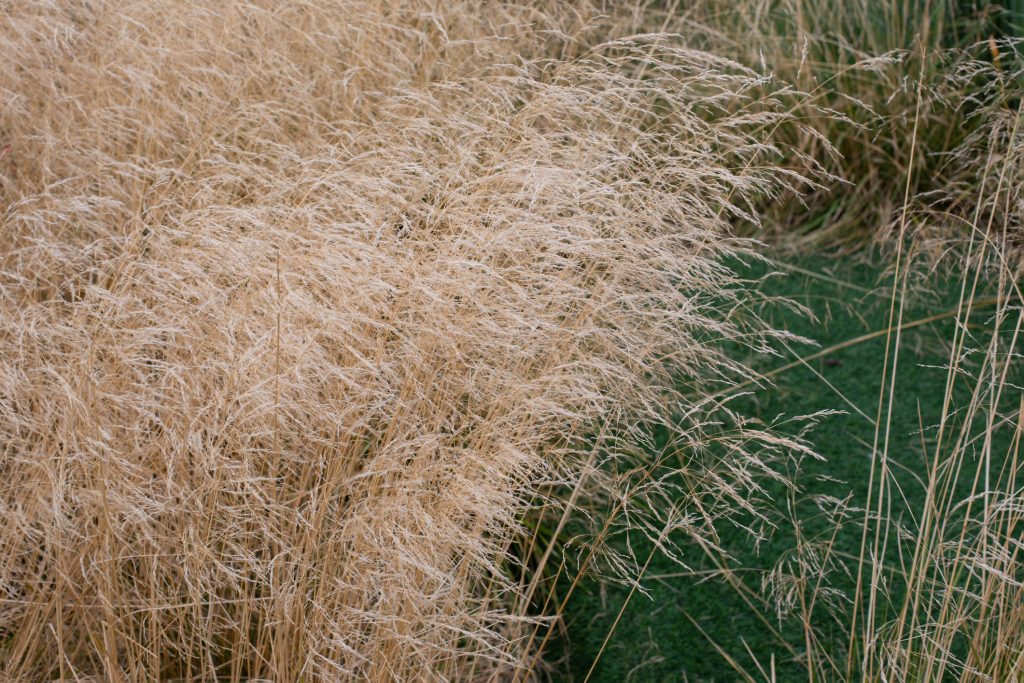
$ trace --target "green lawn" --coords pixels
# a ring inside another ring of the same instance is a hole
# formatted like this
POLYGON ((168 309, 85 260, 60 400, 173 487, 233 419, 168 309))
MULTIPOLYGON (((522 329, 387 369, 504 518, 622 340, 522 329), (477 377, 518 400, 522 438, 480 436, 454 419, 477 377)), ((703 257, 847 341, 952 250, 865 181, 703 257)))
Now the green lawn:
MULTIPOLYGON (((649 595, 634 594, 590 678, 594 681, 731 681, 739 678, 711 643, 712 639, 750 672, 757 669, 746 648, 768 669, 773 655, 777 680, 806 680, 806 671, 793 661, 793 652, 802 653, 802 632, 792 617, 780 621, 764 611, 792 645, 792 651, 781 645, 735 591, 720 580, 700 574, 714 567, 693 547, 685 558, 694 574, 684 574, 682 568, 660 555, 654 558, 642 583, 649 595), (687 616, 694 618, 706 635, 693 625, 687 616)), ((852 492, 855 504, 864 505, 885 347, 885 335, 841 349, 775 376, 776 386, 758 390, 733 405, 743 413, 766 421, 840 408, 847 413, 826 418, 809 436, 825 462, 804 462, 800 479, 805 489, 797 508, 806 535, 831 535, 833 525, 805 497, 815 493, 842 498, 852 492)), ((767 280, 761 287, 768 293, 787 297, 812 308, 816 321, 776 306, 767 316, 775 326, 815 339, 824 349, 887 326, 891 280, 880 267, 821 257, 801 260, 784 268, 788 275, 767 280)), ((947 376, 941 366, 948 361, 946 343, 954 330, 951 316, 906 330, 902 339, 896 385, 897 400, 892 417, 890 456, 910 509, 920 508, 925 457, 918 413, 927 426, 937 421, 947 376)), ((555 642, 549 659, 562 658, 554 672, 554 679, 583 681, 628 593, 629 589, 585 579, 569 600, 565 614, 568 638, 555 642)), ((725 548, 736 557, 735 565, 750 569, 740 575, 752 588, 760 589, 762 572, 795 547, 794 530, 782 515, 779 528, 755 550, 748 533, 724 524, 719 530, 725 548)), ((960 290, 959 279, 948 277, 929 287, 932 291, 909 300, 904 320, 910 322, 955 309, 960 290)), ((747 359, 763 372, 820 349, 804 346, 791 348, 784 358, 759 357, 747 359)), ((836 549, 855 558, 860 546, 860 531, 849 523, 836 539, 836 549)), ((785 490, 779 485, 768 490, 785 513, 785 490)), ((824 633, 836 627, 822 610, 816 621, 824 633)), ((835 588, 850 592, 853 583, 837 573, 835 588)), ((977 334, 984 335, 984 314, 976 316, 977 334)), ((643 558, 651 545, 642 543, 633 548, 643 558)), ((899 586, 893 587, 892 599, 899 600, 899 586)), ((756 276, 766 271, 760 267, 747 272, 756 276)), ((1009 434, 998 433, 997 439, 1009 439, 1009 434)))

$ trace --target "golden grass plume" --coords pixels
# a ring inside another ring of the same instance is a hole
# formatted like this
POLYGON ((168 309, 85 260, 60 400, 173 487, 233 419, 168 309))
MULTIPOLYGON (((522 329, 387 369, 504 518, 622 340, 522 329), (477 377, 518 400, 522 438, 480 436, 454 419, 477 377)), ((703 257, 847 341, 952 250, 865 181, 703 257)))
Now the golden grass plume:
MULTIPOLYGON (((115 679, 399 680, 470 678, 519 662, 508 606, 522 587, 509 577, 509 542, 544 483, 577 481, 590 435, 598 429, 625 454, 637 422, 672 424, 688 390, 745 371, 715 351, 714 340, 733 337, 755 346, 762 336, 721 314, 744 303, 742 288, 719 258, 745 247, 728 237, 728 218, 747 216, 754 196, 805 182, 772 166, 771 130, 784 115, 782 87, 730 61, 676 46, 669 36, 635 35, 635 13, 600 14, 597 7, 548 3, 299 1, 54 2, 26 0, 2 8, 0 87, 0 615, 3 678, 30 680, 100 675, 115 679)), ((612 485, 593 475, 587 487, 612 485)))

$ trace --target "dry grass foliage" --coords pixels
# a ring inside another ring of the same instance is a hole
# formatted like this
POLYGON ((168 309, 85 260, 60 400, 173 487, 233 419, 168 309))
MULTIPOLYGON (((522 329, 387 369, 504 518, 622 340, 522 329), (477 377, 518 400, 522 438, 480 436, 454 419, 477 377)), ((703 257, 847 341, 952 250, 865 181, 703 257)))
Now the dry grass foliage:
POLYGON ((946 91, 956 95, 948 98, 948 106, 957 111, 963 128, 970 131, 956 147, 940 156, 947 180, 941 187, 919 195, 909 208, 916 246, 930 253, 930 262, 951 261, 947 253, 961 251, 966 244, 979 241, 983 247, 973 251, 994 274, 1020 260, 1024 250, 1024 130, 1021 125, 1024 90, 1024 39, 993 40, 947 56, 948 67, 944 76, 946 91))
MULTIPOLYGON (((113 680, 224 680, 448 679, 500 675, 525 662, 516 640, 530 609, 514 601, 523 588, 508 548, 523 515, 555 481, 574 487, 596 441, 626 459, 639 422, 682 428, 672 414, 713 410, 683 397, 691 389, 745 372, 714 351, 714 339, 733 338, 759 345, 762 335, 721 314, 744 303, 742 289, 718 258, 745 246, 726 237, 729 217, 746 215, 754 196, 804 182, 771 166, 770 132, 784 115, 779 86, 729 61, 678 47, 665 35, 626 38, 634 15, 602 16, 586 4, 547 3, 300 1, 56 2, 27 0, 4 5, 0 38, 0 293, 0 674, 6 681, 103 676, 113 680)), ((616 498, 616 478, 591 471, 578 496, 616 498)), ((705 497, 724 501, 744 493, 717 485, 705 497)), ((739 479, 754 465, 738 456, 734 469, 739 479)))
MULTIPOLYGON (((954 168, 949 157, 984 125, 983 117, 971 116, 974 105, 966 103, 988 87, 984 80, 965 78, 966 70, 984 71, 990 40, 995 42, 1006 28, 1006 4, 997 0, 859 0, 851 2, 827 2, 820 0, 704 0, 685 2, 667 2, 666 26, 687 36, 689 45, 731 57, 762 72, 775 74, 807 93, 791 105, 801 126, 780 125, 778 137, 818 161, 844 182, 831 183, 797 201, 765 203, 761 216, 776 243, 794 252, 822 246, 858 249, 870 243, 891 241, 890 225, 898 224, 905 205, 904 191, 909 177, 911 194, 945 193, 951 184, 975 188, 981 179, 962 167, 954 168), (978 41, 985 41, 983 49, 968 49, 978 41)), ((1002 54, 1001 70, 1012 71, 1019 68, 1013 54, 1002 54)), ((963 244, 968 238, 959 224, 954 239, 963 244)), ((799 166, 799 158, 787 162, 799 166)))

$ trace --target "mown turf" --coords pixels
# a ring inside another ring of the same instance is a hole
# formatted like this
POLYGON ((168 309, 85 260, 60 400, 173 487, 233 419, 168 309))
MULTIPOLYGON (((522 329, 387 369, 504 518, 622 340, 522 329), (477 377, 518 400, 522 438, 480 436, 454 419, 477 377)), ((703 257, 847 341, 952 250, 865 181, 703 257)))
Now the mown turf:
MULTIPOLYGON (((714 567, 693 547, 686 558, 695 574, 689 574, 665 557, 655 556, 642 583, 648 595, 634 594, 593 670, 591 681, 731 681, 740 678, 710 641, 729 653, 742 668, 757 674, 757 665, 748 653, 752 652, 766 671, 774 664, 777 680, 807 680, 806 670, 793 660, 803 652, 802 633, 795 616, 776 620, 766 608, 763 612, 783 634, 793 650, 782 645, 735 590, 717 578, 703 574, 714 567)), ((875 416, 878 405, 886 340, 884 335, 834 352, 775 376, 775 386, 754 391, 734 405, 739 411, 767 422, 829 409, 843 409, 847 413, 826 418, 809 436, 825 462, 803 462, 800 478, 806 492, 796 506, 805 535, 831 534, 832 525, 806 498, 813 493, 843 498, 850 493, 858 506, 866 499, 875 416)), ((762 286, 765 292, 797 301, 812 309, 816 321, 779 306, 766 313, 774 325, 815 339, 823 349, 887 327, 891 279, 879 265, 815 257, 779 267, 788 275, 768 279, 762 286)), ((908 505, 902 511, 920 509, 924 494, 920 476, 925 472, 925 456, 919 419, 927 426, 937 422, 946 380, 947 344, 953 330, 952 316, 912 328, 903 334, 896 384, 897 399, 892 417, 890 457, 908 505)), ((628 593, 628 588, 583 580, 565 608, 567 638, 556 642, 550 654, 564 656, 556 671, 557 679, 584 681, 628 593)), ((778 485, 767 490, 780 511, 779 528, 755 549, 748 533, 727 525, 720 528, 723 545, 747 571, 739 575, 754 589, 760 588, 762 573, 795 547, 793 526, 786 522, 786 490, 778 485)), ((934 280, 908 302, 905 323, 955 310, 961 283, 955 276, 934 280)), ((821 349, 793 345, 784 358, 749 358, 764 372, 821 349)), ((855 559, 860 545, 860 531, 851 523, 836 538, 837 551, 855 559)), ((815 624, 823 633, 835 632, 837 625, 820 610, 815 624)), ((834 587, 850 593, 854 583, 838 574, 834 587)), ((651 545, 633 538, 635 554, 645 557, 651 545)), ((985 318, 983 310, 972 333, 984 340, 985 318)), ((760 266, 748 270, 753 277, 767 272, 760 266)), ((892 586, 891 600, 899 600, 899 588, 892 586)), ((997 440, 1011 435, 998 433, 997 440)))

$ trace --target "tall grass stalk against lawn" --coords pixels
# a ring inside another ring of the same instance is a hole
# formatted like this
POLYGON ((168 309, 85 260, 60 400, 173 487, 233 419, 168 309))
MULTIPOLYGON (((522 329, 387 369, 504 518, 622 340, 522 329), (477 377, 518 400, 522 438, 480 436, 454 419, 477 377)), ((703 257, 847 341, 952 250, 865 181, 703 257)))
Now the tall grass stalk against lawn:
MULTIPOLYGON (((965 681, 1018 681, 1024 673, 1024 465, 1021 448, 1024 399, 1021 386, 1022 280, 1021 243, 1023 210, 1021 177, 1024 154, 1019 43, 994 40, 963 53, 945 79, 958 96, 969 134, 947 155, 948 185, 913 196, 913 175, 927 170, 908 168, 903 206, 892 228, 895 235, 885 355, 878 360, 881 391, 871 417, 876 430, 870 448, 870 482, 865 499, 837 498, 822 510, 833 523, 825 534, 806 533, 800 517, 791 519, 797 548, 782 558, 762 583, 780 615, 797 614, 803 624, 804 646, 798 654, 810 680, 965 681), (909 321, 904 317, 905 303, 951 264, 961 276, 953 335, 946 341, 945 390, 938 399, 897 390, 896 377, 912 359, 900 338, 909 321), (896 451, 908 436, 891 429, 894 406, 915 404, 919 420, 918 442, 924 477, 920 478, 904 466, 916 456, 896 451), (846 525, 852 525, 861 541, 857 557, 845 554, 835 544, 846 525), (836 587, 851 576, 856 586, 848 592, 836 587)), ((757 672, 737 670, 746 680, 755 680, 757 672)))

